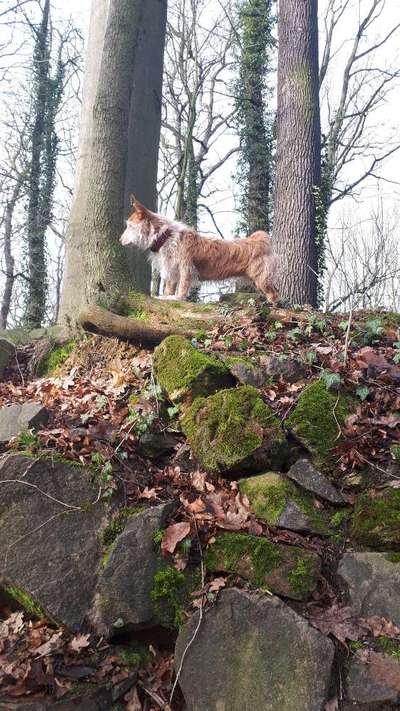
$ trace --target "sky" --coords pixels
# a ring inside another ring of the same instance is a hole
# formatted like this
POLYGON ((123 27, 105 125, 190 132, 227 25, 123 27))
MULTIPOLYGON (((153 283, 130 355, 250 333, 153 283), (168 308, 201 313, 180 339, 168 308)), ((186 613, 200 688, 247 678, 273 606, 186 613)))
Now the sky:
MULTIPOLYGON (((400 151, 386 162, 384 168, 380 173, 388 182, 381 181, 378 190, 377 181, 373 178, 365 184, 361 193, 355 201, 351 198, 345 200, 335 207, 331 214, 331 226, 335 224, 342 216, 350 211, 353 221, 365 216, 366 205, 370 205, 378 196, 390 205, 399 198, 400 188, 396 183, 400 174, 400 151)), ((333 104, 337 98, 341 83, 341 71, 348 54, 352 38, 360 16, 369 8, 372 0, 350 0, 350 7, 346 11, 345 19, 340 24, 336 37, 334 62, 326 82, 327 98, 322 103, 322 118, 326 117, 327 100, 333 104)), ((388 144, 400 134, 400 82, 397 83, 371 122, 371 128, 374 136, 388 144)), ((54 11, 58 16, 66 18, 70 16, 81 26, 83 33, 87 36, 90 10, 90 0, 69 0, 67 4, 62 0, 53 0, 54 11)), ((220 182, 227 186, 221 202, 222 219, 228 232, 234 229, 236 217, 233 213, 232 195, 234 190, 235 163, 233 159, 219 177, 220 182)), ((393 25, 400 22, 400 0, 387 0, 386 5, 378 21, 369 33, 369 38, 382 38, 393 25)), ((399 66, 400 56, 400 31, 376 56, 381 66, 399 66)), ((320 0, 319 6, 320 16, 320 43, 321 53, 324 42, 323 24, 322 19, 329 0, 320 0)), ((357 175, 365 161, 362 156, 349 173, 349 178, 357 175)))

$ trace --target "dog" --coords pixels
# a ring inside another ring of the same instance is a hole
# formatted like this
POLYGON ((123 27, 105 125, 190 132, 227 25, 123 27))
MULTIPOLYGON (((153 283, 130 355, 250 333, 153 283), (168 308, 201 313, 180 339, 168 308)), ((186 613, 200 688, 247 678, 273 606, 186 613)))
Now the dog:
POLYGON ((149 257, 165 283, 164 296, 161 298, 184 300, 188 297, 193 284, 197 281, 217 281, 235 277, 245 278, 254 284, 256 288, 264 294, 270 302, 275 303, 278 299, 278 293, 274 285, 275 269, 275 261, 270 238, 266 232, 258 231, 245 239, 227 240, 203 237, 195 229, 148 210, 136 198, 132 198, 133 211, 126 223, 126 228, 120 239, 121 244, 125 246, 131 244, 149 253, 149 257))

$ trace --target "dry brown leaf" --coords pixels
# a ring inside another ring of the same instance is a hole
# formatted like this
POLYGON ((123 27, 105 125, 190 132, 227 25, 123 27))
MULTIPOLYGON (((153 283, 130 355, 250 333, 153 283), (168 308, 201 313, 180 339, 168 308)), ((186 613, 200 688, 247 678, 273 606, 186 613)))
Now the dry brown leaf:
POLYGON ((174 553, 176 547, 180 541, 187 537, 190 532, 190 522, 181 522, 179 523, 173 524, 166 529, 164 533, 161 545, 161 549, 163 553, 174 553))
POLYGON ((74 651, 79 652, 90 645, 90 634, 78 634, 71 640, 69 645, 70 649, 74 651))

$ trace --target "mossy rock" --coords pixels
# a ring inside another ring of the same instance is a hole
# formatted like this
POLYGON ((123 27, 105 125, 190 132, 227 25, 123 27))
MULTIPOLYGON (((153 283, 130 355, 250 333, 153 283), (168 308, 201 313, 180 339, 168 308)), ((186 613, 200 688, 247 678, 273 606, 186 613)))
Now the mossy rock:
POLYGON ((271 525, 301 532, 313 532, 322 535, 328 535, 328 518, 326 512, 316 508, 313 503, 313 498, 308 494, 299 490, 295 484, 285 477, 274 472, 269 472, 264 474, 244 479, 239 482, 239 491, 248 497, 251 507, 258 518, 271 525))
POLYGON ((295 408, 285 421, 285 425, 302 445, 314 456, 315 464, 326 469, 332 467, 334 460, 333 453, 339 433, 339 428, 343 426, 347 417, 355 408, 355 404, 351 398, 328 391, 323 381, 318 380, 304 389, 295 408))
POLYGON ((227 368, 221 361, 198 350, 186 339, 180 336, 169 336, 154 350, 154 370, 156 379, 171 401, 175 402, 192 401, 198 396, 206 396, 215 392, 220 389, 234 385, 234 379, 227 368))
POLYGON ((279 422, 268 405, 261 398, 257 390, 251 386, 242 386, 235 389, 223 390, 207 398, 197 398, 181 420, 182 429, 188 440, 194 455, 203 468, 212 473, 236 472, 253 468, 260 470, 267 466, 278 467, 288 457, 288 447, 279 422))
POLYGON ((191 594, 201 586, 201 577, 199 568, 188 568, 183 571, 179 571, 170 565, 162 565, 158 571, 154 574, 154 584, 150 596, 153 603, 155 621, 162 627, 169 629, 177 629, 182 625, 185 620, 185 612, 191 605, 192 601, 191 594))
POLYGON ((205 563, 208 570, 214 572, 226 572, 239 575, 247 580, 256 587, 263 589, 297 600, 305 600, 316 587, 321 565, 319 557, 315 553, 298 548, 275 543, 266 538, 249 535, 244 533, 229 532, 219 532, 216 538, 216 542, 208 546, 205 553, 205 563))
POLYGON ((400 551, 400 489, 388 488, 374 496, 367 492, 360 495, 357 500, 352 521, 351 536, 357 543, 378 550, 390 550, 400 551))

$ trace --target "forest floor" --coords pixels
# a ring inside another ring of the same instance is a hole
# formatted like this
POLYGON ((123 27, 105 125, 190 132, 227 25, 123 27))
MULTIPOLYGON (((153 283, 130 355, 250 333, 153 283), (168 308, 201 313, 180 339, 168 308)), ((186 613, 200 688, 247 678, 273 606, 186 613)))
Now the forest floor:
MULTIPOLYGON (((301 535, 256 521, 245 497, 240 496, 236 482, 207 474, 195 465, 178 423, 179 409, 167 401, 153 377, 152 352, 112 338, 90 335, 54 354, 51 373, 40 376, 29 374, 34 348, 31 343, 18 348, 18 362, 8 371, 0 389, 0 406, 30 400, 41 401, 51 413, 47 426, 36 432, 22 434, 8 445, 8 450, 61 459, 93 467, 103 495, 117 506, 155 505, 175 499, 180 502, 161 543, 164 554, 172 556, 177 570, 185 569, 189 553, 177 544, 185 537, 191 537, 201 555, 218 530, 243 531, 318 552, 323 561, 322 576, 310 601, 289 603, 323 632, 336 639, 344 654, 350 653, 349 641, 382 632, 382 621, 375 622, 378 629, 360 629, 333 582, 330 570, 348 542, 345 521, 336 536, 301 535), (170 444, 169 451, 157 452, 156 434, 167 433, 170 444), (150 435, 145 448, 141 440, 144 434, 150 435)), ((311 379, 321 378, 330 390, 352 395, 358 403, 354 412, 339 429, 335 449, 335 483, 350 508, 355 502, 358 480, 368 470, 369 488, 378 490, 384 485, 400 489, 400 349, 400 316, 384 312, 360 312, 344 315, 326 315, 318 312, 286 311, 284 320, 271 320, 267 308, 252 299, 247 309, 238 312, 234 305, 220 304, 221 320, 195 338, 196 347, 216 355, 267 358, 273 356, 300 361, 304 370, 301 379, 288 383, 282 376, 261 389, 262 396, 282 422, 288 416, 311 379)), ((38 621, 5 605, 0 610, 0 692, 17 699, 27 694, 32 700, 48 694, 59 700, 77 683, 121 685, 131 675, 129 664, 123 664, 112 643, 84 633, 73 636, 43 619, 38 621)), ((149 662, 138 671, 137 682, 117 703, 134 711, 184 708, 179 688, 169 703, 174 677, 173 654, 168 634, 159 646, 149 645, 149 662)), ((212 605, 219 591, 227 585, 247 586, 243 579, 207 574, 201 587, 193 597, 193 607, 212 605)), ((392 636, 398 639, 400 630, 392 630, 392 636)))

